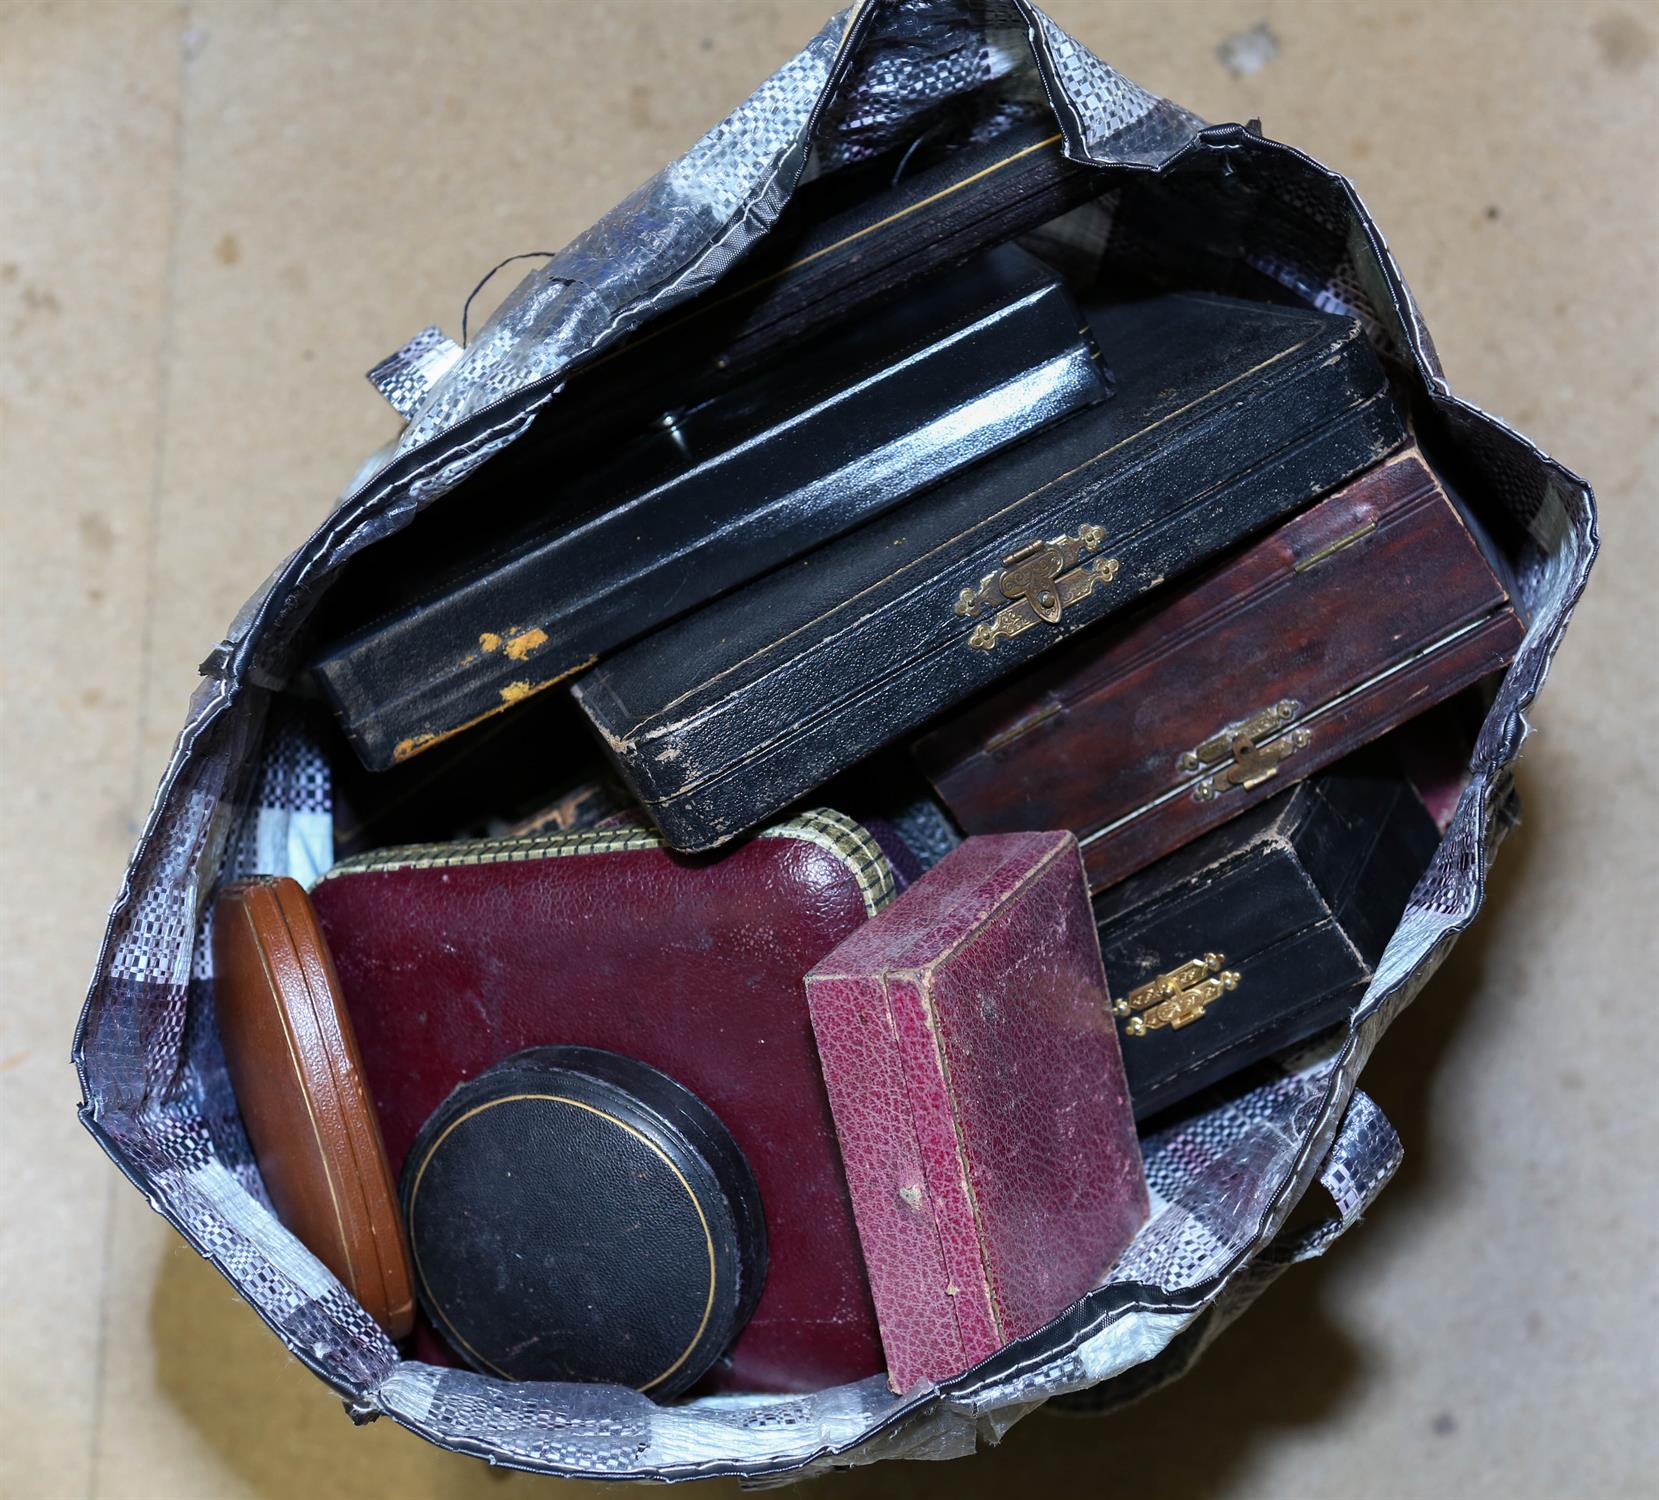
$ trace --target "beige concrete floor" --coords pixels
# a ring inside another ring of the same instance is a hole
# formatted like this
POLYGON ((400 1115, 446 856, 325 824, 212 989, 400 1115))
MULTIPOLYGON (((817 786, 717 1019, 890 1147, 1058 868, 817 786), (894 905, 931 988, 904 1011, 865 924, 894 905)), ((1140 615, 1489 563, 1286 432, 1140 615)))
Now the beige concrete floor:
MULTIPOLYGON (((502 254, 560 244, 692 140, 816 29, 824 0, 415 3, 225 0, 110 5, 4 0, 0 5, 0 483, 4 499, 3 984, 0 988, 0 1493, 17 1497, 456 1496, 495 1493, 489 1472, 388 1426, 353 1430, 330 1398, 122 1182, 74 1122, 68 1039, 108 904, 205 648, 394 423, 359 373, 430 320, 456 332, 463 293, 502 254)), ((1182 1497, 1646 1494, 1659 1468, 1655 1305, 1656 825, 1656 530, 1644 504, 1659 466, 1654 326, 1659 11, 1637 0, 1510 4, 1261 0, 1053 0, 1055 18, 1132 77, 1218 121, 1251 117, 1355 176, 1423 303, 1453 381, 1596 481, 1608 547, 1543 701, 1520 777, 1529 819, 1503 852, 1485 919, 1386 1043, 1367 1080, 1403 1131, 1408 1163, 1367 1224, 1325 1261, 1283 1279, 1183 1386, 1108 1422, 1031 1418, 1000 1449, 960 1466, 877 1470, 827 1484, 837 1494, 1052 1492, 1182 1497), (1224 68, 1217 46, 1264 21, 1279 54, 1247 77, 1224 68)))

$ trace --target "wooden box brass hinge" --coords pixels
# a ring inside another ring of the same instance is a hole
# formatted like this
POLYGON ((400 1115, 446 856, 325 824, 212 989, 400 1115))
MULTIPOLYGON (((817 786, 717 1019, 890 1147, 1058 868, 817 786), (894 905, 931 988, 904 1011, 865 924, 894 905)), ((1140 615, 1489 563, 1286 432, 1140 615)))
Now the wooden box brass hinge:
POLYGON ((1201 779, 1193 788, 1194 801, 1207 802, 1231 788, 1251 789, 1276 776, 1279 763, 1311 743, 1311 732, 1304 728, 1289 728, 1302 709, 1296 700, 1285 699, 1219 731, 1178 758, 1178 771, 1188 775, 1225 762, 1221 769, 1201 779))
POLYGON ((1160 1028, 1179 1030, 1203 1017, 1208 1007, 1239 986, 1240 973, 1223 968, 1224 954, 1210 952, 1186 962, 1129 992, 1128 996, 1113 1003, 1113 1013, 1120 1018, 1128 1018, 1123 1032, 1130 1037, 1140 1037, 1160 1028))
POLYGON ((998 609, 991 621, 979 623, 967 638, 969 647, 991 651, 999 639, 1012 639, 1041 623, 1058 624, 1064 608, 1088 597, 1099 584, 1109 584, 1121 569, 1117 558, 1097 558, 1086 566, 1079 565, 1084 554, 1100 550, 1105 538, 1104 528, 1092 523, 1080 525, 1076 536, 1065 535, 1049 540, 1036 540, 1007 555, 1000 571, 986 575, 976 588, 963 587, 953 607, 956 615, 972 619, 1004 600, 1013 601, 998 609))

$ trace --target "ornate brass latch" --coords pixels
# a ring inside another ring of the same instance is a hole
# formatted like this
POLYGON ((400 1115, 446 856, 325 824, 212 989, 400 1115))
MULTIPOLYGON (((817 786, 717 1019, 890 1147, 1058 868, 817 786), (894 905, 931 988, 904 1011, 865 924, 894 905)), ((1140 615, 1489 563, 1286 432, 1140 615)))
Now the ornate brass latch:
POLYGON ((992 650, 999 639, 1012 639, 1040 623, 1057 624, 1065 607, 1088 597, 1098 584, 1111 583, 1121 567, 1117 558, 1098 558, 1086 566, 1078 566, 1084 554, 1100 550, 1106 536, 1102 527, 1091 523, 1079 526, 1077 535, 1034 541, 1006 556, 1001 571, 986 575, 976 588, 963 588, 954 605, 956 615, 972 619, 1004 600, 1014 601, 999 608, 991 621, 979 623, 967 638, 970 648, 992 650))
POLYGON ((1132 991, 1113 1005, 1114 1015, 1129 1018, 1123 1030, 1128 1037, 1140 1037, 1160 1028, 1179 1030, 1201 1018, 1209 1007, 1238 986, 1241 977, 1237 971, 1223 969, 1224 955, 1211 952, 1183 964, 1132 991))
POLYGON ((1223 762, 1230 762, 1219 771, 1200 780, 1193 790, 1193 799, 1205 803, 1231 788, 1251 789, 1276 776, 1279 763, 1311 743, 1311 732, 1302 727, 1283 733, 1299 714, 1302 706, 1294 700, 1285 699, 1242 720, 1229 725, 1179 757, 1178 770, 1188 775, 1223 762))

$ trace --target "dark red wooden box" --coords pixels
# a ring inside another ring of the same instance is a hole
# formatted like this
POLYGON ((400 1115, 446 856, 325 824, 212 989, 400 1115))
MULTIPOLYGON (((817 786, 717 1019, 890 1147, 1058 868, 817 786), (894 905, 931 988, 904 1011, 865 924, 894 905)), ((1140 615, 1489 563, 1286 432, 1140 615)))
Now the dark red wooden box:
POLYGON ((917 758, 954 816, 969 834, 1064 827, 1078 835, 1092 889, 1099 891, 1462 689, 1510 660, 1524 633, 1494 555, 1414 447, 1370 471, 1211 569, 1169 589, 1130 622, 1087 633, 1053 662, 946 721, 917 743, 917 758))

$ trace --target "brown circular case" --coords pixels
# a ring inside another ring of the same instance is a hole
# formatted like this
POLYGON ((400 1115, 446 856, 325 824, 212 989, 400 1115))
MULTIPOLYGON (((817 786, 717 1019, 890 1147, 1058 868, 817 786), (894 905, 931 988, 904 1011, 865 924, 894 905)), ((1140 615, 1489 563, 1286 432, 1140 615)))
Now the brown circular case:
POLYGON ((335 969, 303 888, 287 877, 260 877, 225 887, 218 899, 214 930, 215 1006, 230 1077, 267 1191, 279 1218, 349 1289, 375 1321, 394 1339, 407 1335, 413 1320, 412 1282, 397 1196, 335 969))

